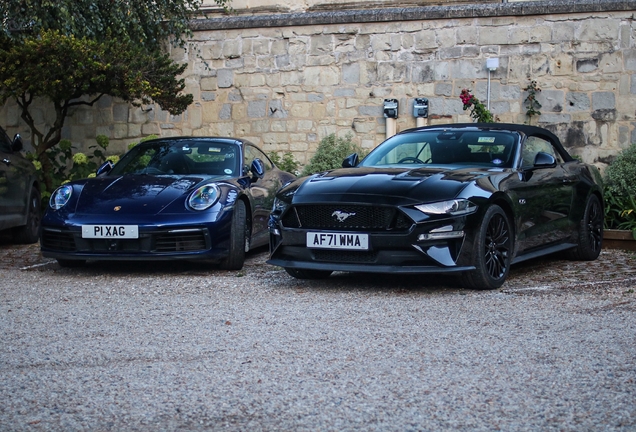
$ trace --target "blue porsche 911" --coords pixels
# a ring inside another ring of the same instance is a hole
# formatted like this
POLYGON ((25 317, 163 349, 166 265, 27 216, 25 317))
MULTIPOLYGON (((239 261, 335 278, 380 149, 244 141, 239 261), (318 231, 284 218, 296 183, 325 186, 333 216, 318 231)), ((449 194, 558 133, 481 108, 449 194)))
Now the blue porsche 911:
POLYGON ((100 167, 95 178, 79 180, 65 184, 53 193, 42 221, 41 248, 43 256, 57 259, 61 266, 81 265, 88 260, 145 260, 202 259, 218 263, 223 269, 239 269, 243 266, 246 250, 267 244, 269 236, 267 224, 275 193, 280 187, 294 179, 293 175, 279 170, 261 150, 247 140, 213 137, 175 137, 146 141, 134 147, 114 166, 108 162, 100 167))

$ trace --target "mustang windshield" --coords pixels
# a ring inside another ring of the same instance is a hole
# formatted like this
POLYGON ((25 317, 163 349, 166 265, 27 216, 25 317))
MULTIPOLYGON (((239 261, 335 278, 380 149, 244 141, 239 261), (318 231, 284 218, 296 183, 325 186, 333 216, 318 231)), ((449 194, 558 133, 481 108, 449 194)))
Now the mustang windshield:
POLYGON ((472 130, 453 130, 447 131, 437 130, 408 133, 396 135, 386 141, 374 150, 361 162, 359 166, 374 167, 404 165, 461 165, 508 168, 513 166, 515 144, 518 140, 518 134, 504 131, 472 130))
POLYGON ((138 174, 165 175, 177 175, 200 174, 224 176, 239 176, 239 150, 238 146, 225 143, 221 143, 208 140, 196 141, 189 139, 185 141, 154 141, 140 144, 132 148, 115 166, 109 175, 138 174))

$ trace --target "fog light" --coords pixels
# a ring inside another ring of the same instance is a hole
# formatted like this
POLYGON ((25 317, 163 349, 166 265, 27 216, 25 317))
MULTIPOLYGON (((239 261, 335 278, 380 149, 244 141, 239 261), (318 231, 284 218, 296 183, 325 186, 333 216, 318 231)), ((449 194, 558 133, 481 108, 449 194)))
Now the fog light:
POLYGON ((446 232, 432 232, 425 234, 420 234, 418 237, 418 241, 439 240, 446 239, 450 239, 463 238, 464 234, 464 231, 450 231, 446 232))

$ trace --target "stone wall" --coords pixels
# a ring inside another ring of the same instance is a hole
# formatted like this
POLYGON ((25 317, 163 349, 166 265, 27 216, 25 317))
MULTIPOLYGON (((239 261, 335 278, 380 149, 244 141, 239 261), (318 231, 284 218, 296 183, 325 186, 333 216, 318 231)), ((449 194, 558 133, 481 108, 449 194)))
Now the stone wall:
MULTIPOLYGON (((184 75, 188 92, 194 94, 194 102, 183 115, 172 116, 155 105, 138 108, 104 97, 94 108, 78 110, 69 120, 63 134, 79 146, 92 145, 97 134, 106 134, 111 140, 113 153, 123 152, 127 144, 146 135, 222 135, 248 138, 268 151, 292 152, 298 161, 306 164, 322 138, 334 132, 341 137, 351 133, 354 141, 369 150, 385 139, 384 98, 399 99, 398 131, 416 126, 411 109, 414 97, 427 97, 431 103, 428 124, 471 121, 458 97, 463 88, 470 88, 483 102, 487 102, 488 75, 486 58, 498 57, 500 66, 491 75, 490 107, 498 121, 537 124, 554 130, 572 153, 602 166, 616 153, 636 140, 636 45, 634 29, 635 1, 565 1, 401 8, 366 11, 350 11, 242 17, 221 17, 194 21, 195 33, 188 50, 173 49, 172 58, 190 65, 184 75), (526 113, 524 88, 534 79, 540 86, 541 116, 530 119, 526 113)), ((0 110, 0 121, 13 133, 23 130, 15 106, 8 104, 0 110)), ((50 121, 44 106, 39 121, 50 121)))

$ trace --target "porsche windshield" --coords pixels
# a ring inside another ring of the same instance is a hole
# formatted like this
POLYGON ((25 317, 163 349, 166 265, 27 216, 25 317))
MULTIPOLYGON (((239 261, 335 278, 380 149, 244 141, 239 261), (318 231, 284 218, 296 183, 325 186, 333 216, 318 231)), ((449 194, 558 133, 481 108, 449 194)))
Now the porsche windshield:
POLYGON ((476 130, 434 130, 409 133, 397 135, 386 141, 375 149, 361 162, 359 166, 373 167, 403 165, 459 165, 508 168, 512 167, 514 159, 514 148, 519 136, 515 133, 500 131, 476 130))
POLYGON ((163 175, 178 175, 199 174, 225 176, 239 176, 239 146, 211 141, 183 140, 185 141, 156 141, 140 144, 134 147, 118 162, 109 175, 140 174, 163 175))

